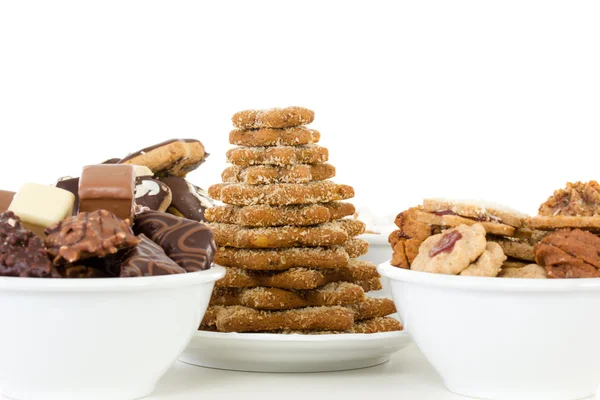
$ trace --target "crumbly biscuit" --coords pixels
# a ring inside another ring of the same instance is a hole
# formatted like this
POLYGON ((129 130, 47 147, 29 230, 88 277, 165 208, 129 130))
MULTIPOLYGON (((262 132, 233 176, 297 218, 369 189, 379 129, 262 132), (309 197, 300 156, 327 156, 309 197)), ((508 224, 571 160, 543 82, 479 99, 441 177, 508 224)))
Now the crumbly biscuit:
POLYGON ((232 224, 213 223, 209 225, 214 232, 217 245, 230 247, 256 249, 263 248, 304 247, 324 247, 343 244, 352 237, 362 234, 365 229, 365 224, 360 221, 347 219, 308 227, 297 227, 293 226, 262 228, 245 228, 232 224))
POLYGON ((411 265, 411 270, 434 273, 457 275, 465 269, 479 257, 486 249, 487 242, 485 236, 485 230, 481 224, 475 224, 471 226, 461 225, 455 228, 450 229, 441 234, 432 236, 425 240, 420 247, 418 255, 411 265))
POLYGON ((329 181, 322 181, 318 182, 312 182, 305 184, 284 184, 262 185, 232 184, 218 184, 214 185, 209 188, 209 195, 213 198, 231 205, 246 206, 262 204, 265 205, 292 205, 311 204, 335 201, 348 199, 354 197, 354 190, 351 186, 336 184, 329 181))
POLYGON ((289 248, 265 250, 241 249, 226 247, 219 248, 215 258, 215 263, 223 266, 241 268, 251 270, 266 270, 279 271, 297 267, 314 268, 341 268, 347 265, 350 259, 344 247, 340 246, 325 248, 321 247, 309 248, 289 248))
POLYGON ((366 261, 352 259, 346 266, 334 269, 329 269, 321 270, 302 268, 293 268, 280 272, 251 271, 239 268, 226 268, 226 273, 225 277, 215 283, 215 287, 249 288, 261 286, 297 290, 308 290, 323 286, 331 282, 343 281, 356 283, 362 286, 367 285, 373 287, 380 286, 373 280, 378 280, 379 276, 375 264, 366 261))
POLYGON ((347 216, 351 215, 355 212, 355 208, 352 204, 343 202, 333 202, 329 203, 303 205, 279 206, 258 205, 242 207, 232 206, 221 206, 206 210, 206 217, 209 221, 214 222, 232 224, 248 227, 272 227, 292 225, 295 226, 307 226, 320 224, 343 218, 347 216))
POLYGON ((363 289, 359 286, 355 284, 344 282, 333 282, 317 289, 304 291, 293 291, 276 288, 262 287, 243 289, 221 288, 216 288, 209 304, 227 306, 240 305, 262 310, 280 310, 300 308, 312 306, 330 306, 354 304, 364 301, 365 298, 363 289))
POLYGON ((306 183, 312 181, 321 181, 334 177, 336 172, 335 167, 327 163, 322 164, 308 165, 301 164, 285 166, 279 166, 261 165, 242 168, 234 165, 227 168, 223 171, 221 176, 224 183, 244 183, 254 185, 285 183, 306 183))
POLYGON ((298 146, 318 143, 320 139, 320 135, 319 131, 302 126, 280 129, 266 128, 246 130, 240 129, 232 130, 229 135, 229 140, 231 144, 249 147, 284 146, 298 146))
POLYGON ((546 268, 548 278, 583 278, 600 277, 600 238, 589 232, 583 231, 578 229, 574 230, 562 229, 550 234, 534 247, 534 251, 537 264, 546 268))
POLYGON ((503 251, 506 256, 521 260, 534 261, 535 259, 533 249, 533 245, 527 242, 506 238, 499 237, 488 235, 487 240, 499 244, 503 251))
POLYGON ((292 106, 284 108, 275 108, 259 110, 246 110, 235 113, 232 118, 233 125, 237 128, 244 129, 271 128, 287 128, 310 124, 314 119, 314 111, 302 107, 292 106))
POLYGON ((496 277, 501 270, 502 264, 507 258, 498 244, 493 242, 488 242, 485 251, 479 256, 475 262, 471 264, 465 269, 458 275, 465 276, 496 277))
POLYGON ((312 330, 345 331, 353 328, 354 324, 353 312, 342 306, 324 307, 311 307, 299 309, 272 312, 266 311, 260 311, 241 306, 233 306, 220 309, 216 315, 215 326, 220 332, 251 332, 293 330, 312 330))
POLYGON ((549 230, 551 231, 557 229, 572 228, 583 229, 597 232, 600 231, 600 215, 592 216, 567 216, 559 215, 557 216, 539 216, 531 217, 526 220, 526 225, 530 228, 541 230, 549 230))
POLYGON ((501 223, 483 221, 483 222, 468 218, 456 215, 448 214, 439 215, 432 213, 421 211, 416 211, 416 219, 421 222, 433 225, 448 227, 455 227, 461 225, 470 225, 479 224, 490 234, 505 236, 513 236, 515 231, 515 227, 501 223))
POLYGON ((532 263, 530 263, 526 261, 507 258, 507 260, 503 262, 502 269, 515 268, 522 268, 532 263))
POLYGON ((403 231, 398 229, 391 232, 388 236, 388 244, 389 242, 391 246, 393 249, 396 245, 398 243, 409 238, 410 237, 403 232, 403 231))
POLYGON ((474 219, 479 222, 492 222, 501 223, 518 228, 522 226, 523 222, 527 215, 500 205, 482 202, 475 202, 459 201, 439 199, 425 199, 423 202, 423 210, 432 213, 438 213, 442 215, 449 212, 464 217, 474 219))
POLYGON ((357 258, 362 256, 368 253, 369 247, 369 242, 361 239, 354 238, 349 240, 349 241, 342 245, 346 252, 350 258, 357 258))
POLYGON ((394 266, 405 269, 410 269, 410 263, 407 258, 405 245, 406 239, 402 239, 397 241, 393 246, 393 252, 391 261, 391 265, 394 266))
POLYGON ((594 180, 589 182, 583 182, 567 183, 566 188, 557 190, 554 193, 548 200, 539 207, 538 214, 541 216, 553 217, 560 216, 576 216, 587 217, 600 216, 600 185, 594 180))
POLYGON ((367 297, 363 302, 354 304, 347 307, 354 312, 354 317, 355 321, 358 321, 380 317, 384 317, 396 313, 396 308, 394 303, 391 299, 383 298, 373 298, 367 297))
POLYGON ((518 278, 541 279, 547 279, 547 274, 545 268, 540 266, 536 264, 529 264, 519 268, 507 268, 503 266, 501 271, 498 276, 504 278, 518 278))
POLYGON ((412 207, 398 214, 395 220, 395 224, 400 228, 397 232, 398 237, 404 236, 408 239, 412 238, 417 239, 422 241, 434 234, 433 229, 431 224, 419 221, 417 217, 421 211, 421 207, 412 207))
POLYGON ((267 147, 239 147, 228 150, 226 154, 228 162, 239 167, 248 167, 258 165, 268 165, 285 166, 299 164, 318 164, 328 162, 328 149, 317 145, 294 146, 267 147))
POLYGON ((145 166, 149 168, 154 174, 165 174, 183 177, 203 163, 208 154, 207 154, 203 145, 200 141, 192 139, 176 139, 160 143, 131 154, 117 162, 120 164, 129 164, 145 166))

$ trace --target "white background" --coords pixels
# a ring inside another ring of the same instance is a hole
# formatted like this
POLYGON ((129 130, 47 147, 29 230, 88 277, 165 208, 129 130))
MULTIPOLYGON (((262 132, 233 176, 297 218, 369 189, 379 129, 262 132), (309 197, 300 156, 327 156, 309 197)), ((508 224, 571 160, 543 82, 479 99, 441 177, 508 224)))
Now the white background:
POLYGON ((296 2, 154 1, 4 1, 0 3, 0 148, 1 188, 15 190, 23 182, 53 183, 60 175, 77 175, 83 165, 118 157, 163 140, 180 137, 200 139, 212 155, 204 166, 189 176, 194 183, 204 187, 217 182, 225 163, 231 114, 242 109, 298 105, 316 110, 314 128, 319 129, 338 172, 337 181, 355 186, 357 205, 387 219, 426 196, 477 198, 504 203, 531 213, 555 190, 570 180, 599 179, 600 87, 600 14, 598 1, 315 1, 296 2))

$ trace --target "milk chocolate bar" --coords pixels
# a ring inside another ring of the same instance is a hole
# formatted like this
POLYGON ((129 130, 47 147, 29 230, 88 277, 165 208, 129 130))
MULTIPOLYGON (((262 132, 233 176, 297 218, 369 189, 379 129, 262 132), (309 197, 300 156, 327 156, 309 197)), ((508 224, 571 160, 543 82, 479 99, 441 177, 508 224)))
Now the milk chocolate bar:
POLYGON ((80 200, 79 212, 91 212, 97 210, 103 209, 113 213, 119 218, 126 219, 131 223, 133 220, 134 202, 135 178, 134 168, 130 165, 112 164, 99 164, 84 167, 80 179, 78 192, 80 200))

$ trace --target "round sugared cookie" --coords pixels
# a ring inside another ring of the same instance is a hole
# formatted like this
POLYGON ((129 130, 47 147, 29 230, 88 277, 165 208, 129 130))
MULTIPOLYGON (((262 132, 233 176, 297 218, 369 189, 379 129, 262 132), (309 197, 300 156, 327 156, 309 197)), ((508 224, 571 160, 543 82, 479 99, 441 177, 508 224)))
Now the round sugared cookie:
POLYGON ((314 111, 305 108, 291 106, 293 107, 267 109, 263 110, 247 110, 238 112, 232 117, 232 121, 235 127, 244 129, 267 128, 287 128, 310 124, 314 119, 314 111))

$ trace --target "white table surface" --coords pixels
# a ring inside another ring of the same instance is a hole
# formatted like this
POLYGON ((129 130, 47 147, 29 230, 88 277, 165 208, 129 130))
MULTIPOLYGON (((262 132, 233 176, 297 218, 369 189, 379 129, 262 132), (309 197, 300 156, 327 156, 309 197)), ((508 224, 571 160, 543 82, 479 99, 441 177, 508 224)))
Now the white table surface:
POLYGON ((446 391, 439 376, 428 363, 415 345, 411 345, 395 354, 389 362, 378 366, 359 370, 323 373, 291 374, 249 373, 219 370, 197 367, 178 362, 171 368, 159 383, 155 392, 148 400, 182 400, 207 398, 212 399, 254 399, 260 396, 260 400, 321 399, 382 399, 387 398, 416 400, 425 399, 453 400, 466 398, 446 391))

